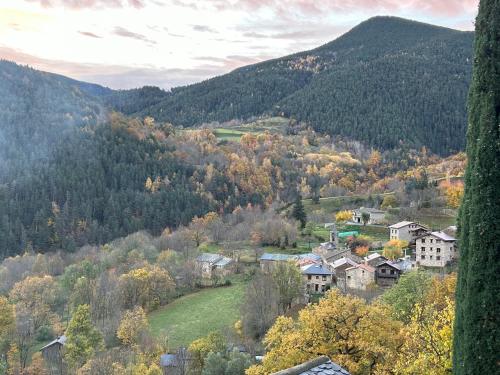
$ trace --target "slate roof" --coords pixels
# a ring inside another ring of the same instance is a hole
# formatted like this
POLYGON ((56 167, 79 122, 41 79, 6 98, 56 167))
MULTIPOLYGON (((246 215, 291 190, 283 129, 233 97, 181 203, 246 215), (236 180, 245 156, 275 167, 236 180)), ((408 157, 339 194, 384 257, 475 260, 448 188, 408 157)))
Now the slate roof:
POLYGON ((277 372, 271 375, 350 375, 350 373, 346 370, 340 366, 334 363, 326 356, 323 356, 307 362, 288 369, 277 372))
POLYGON ((177 358, 175 354, 162 354, 160 357, 160 366, 163 367, 176 367, 177 365, 177 358))
POLYGON ((389 228, 398 229, 402 228, 411 224, 416 224, 415 222, 407 221, 403 221, 399 222, 389 226, 389 228))
POLYGON ((223 267, 231 263, 232 261, 232 259, 227 257, 221 257, 214 265, 219 267, 223 267))
POLYGON ((359 209, 355 209, 354 212, 359 213, 367 212, 368 213, 384 213, 386 212, 378 209, 372 208, 370 208, 360 207, 359 209))
POLYGON ((337 268, 347 263, 348 264, 351 266, 355 266, 358 264, 350 258, 344 257, 333 262, 332 266, 333 268, 337 268))
POLYGON ((383 260, 388 259, 386 258, 382 255, 378 253, 373 253, 369 255, 366 258, 367 261, 370 261, 378 258, 382 258, 385 259, 383 260))
POLYGON ((430 235, 432 235, 444 241, 456 241, 456 238, 445 233, 446 232, 438 231, 434 231, 436 232, 431 232, 430 235))
POLYGON ((202 253, 197 257, 197 261, 200 262, 216 263, 217 262, 222 258, 223 258, 221 255, 217 254, 206 253, 202 253))
POLYGON ((321 261, 321 257, 317 254, 309 253, 297 255, 284 254, 264 253, 260 258, 260 260, 275 261, 285 261, 292 260, 296 261, 303 260, 310 260, 318 262, 321 261))
POLYGON ((333 273, 321 264, 311 264, 313 265, 309 265, 302 267, 301 268, 302 274, 307 275, 333 275, 333 273))
POLYGON ((294 255, 284 254, 264 253, 260 258, 260 260, 273 261, 282 261, 293 260, 294 255))
POLYGON ((375 268, 369 265, 365 264, 358 264, 355 266, 351 267, 347 269, 346 270, 346 271, 351 270, 356 268, 360 268, 372 273, 375 272, 375 268))
POLYGON ((300 260, 306 260, 304 259, 315 261, 321 261, 322 257, 318 255, 313 253, 308 253, 304 254, 301 254, 296 257, 300 260))
POLYGON ((55 344, 59 344, 64 345, 67 339, 65 335, 62 335, 41 348, 40 351, 41 351, 55 344))
POLYGON ((398 264, 398 263, 387 260, 385 261, 383 261, 375 266, 376 268, 381 266, 385 264, 398 270, 398 271, 402 271, 402 270, 398 264))

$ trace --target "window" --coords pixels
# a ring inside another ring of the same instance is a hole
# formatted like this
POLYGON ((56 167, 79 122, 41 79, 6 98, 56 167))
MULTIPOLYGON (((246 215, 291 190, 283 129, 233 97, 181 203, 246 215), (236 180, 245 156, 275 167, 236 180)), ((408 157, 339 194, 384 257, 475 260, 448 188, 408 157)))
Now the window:
POLYGON ((322 278, 323 281, 326 281, 327 280, 327 276, 325 275, 323 275, 322 278))
POLYGON ((439 253, 441 252, 441 249, 440 248, 436 248, 436 252, 439 253))
POLYGON ((421 259, 425 260, 423 259, 425 259, 425 255, 421 255, 421 259))
POLYGON ((347 279, 350 280, 351 278, 351 276, 347 276, 347 279))
POLYGON ((395 274, 395 271, 394 270, 390 270, 390 274, 393 275, 395 274))
POLYGON ((321 292, 325 293, 323 292, 325 292, 325 287, 323 284, 321 287, 321 292))
POLYGON ((441 260, 441 257, 440 256, 436 256, 436 260, 439 260, 437 261, 441 260))
POLYGON ((426 242, 425 238, 422 238, 421 241, 423 243, 425 243, 426 242))
POLYGON ((311 278, 311 275, 308 275, 308 280, 311 280, 312 276, 311 278))
POLYGON ((433 239, 431 237, 430 242, 431 243, 433 243, 433 239))
POLYGON ((381 269, 381 273, 386 273, 386 269, 381 269))
POLYGON ((319 280, 319 276, 316 276, 316 280, 319 280))
POLYGON ((424 252, 425 252, 426 248, 425 247, 421 247, 421 251, 424 252))
POLYGON ((434 256, 430 255, 430 260, 434 259, 433 258, 433 257, 434 256))

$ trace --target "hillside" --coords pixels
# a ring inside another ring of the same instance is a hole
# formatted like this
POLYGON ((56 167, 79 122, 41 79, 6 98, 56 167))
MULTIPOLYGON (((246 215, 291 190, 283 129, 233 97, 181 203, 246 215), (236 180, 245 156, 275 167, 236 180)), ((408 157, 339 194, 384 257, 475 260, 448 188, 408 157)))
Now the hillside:
POLYGON ((4 178, 21 173, 34 162, 40 163, 47 158, 50 150, 59 142, 63 135, 79 127, 98 123, 103 119, 105 110, 98 96, 112 91, 100 86, 77 81, 59 75, 42 72, 10 62, 1 60, 0 65, 0 184, 4 178))
POLYGON ((150 115, 159 120, 186 126, 192 126, 211 121, 224 121, 270 113, 287 115, 308 122, 317 130, 362 141, 374 146, 387 149, 404 142, 413 147, 425 146, 434 152, 444 155, 463 149, 465 142, 466 112, 465 105, 471 69, 473 33, 458 31, 393 17, 376 17, 362 23, 341 37, 316 49, 238 69, 228 74, 196 84, 174 89, 158 103, 137 112, 140 115, 150 115))

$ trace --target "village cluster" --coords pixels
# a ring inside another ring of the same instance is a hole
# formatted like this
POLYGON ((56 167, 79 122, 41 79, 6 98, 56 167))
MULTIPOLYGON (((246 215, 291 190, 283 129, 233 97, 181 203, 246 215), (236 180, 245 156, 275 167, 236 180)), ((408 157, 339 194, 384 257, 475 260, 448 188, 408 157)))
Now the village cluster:
MULTIPOLYGON (((337 232, 336 223, 326 223, 324 227, 330 230, 330 239, 316 247, 309 253, 296 255, 276 253, 263 253, 259 260, 261 272, 270 273, 279 262, 294 262, 301 270, 304 280, 306 298, 316 294, 322 294, 335 286, 343 292, 367 291, 375 286, 385 288, 394 285, 402 274, 410 270, 421 267, 442 270, 456 262, 459 253, 457 248, 456 227, 452 225, 441 231, 433 231, 424 225, 413 221, 402 221, 388 226, 388 239, 393 240, 401 240, 409 244, 403 256, 397 259, 391 260, 383 256, 380 252, 374 251, 363 257, 356 254, 346 246, 339 244, 339 238, 357 234, 353 232, 337 232)), ((218 254, 203 253, 197 259, 198 267, 203 277, 208 278, 215 274, 226 275, 233 271, 234 263, 232 259, 218 254)), ((374 225, 380 225, 386 212, 376 209, 362 208, 353 211, 353 215, 351 223, 363 225, 361 217, 363 213, 368 213, 369 218, 365 224, 374 225)))

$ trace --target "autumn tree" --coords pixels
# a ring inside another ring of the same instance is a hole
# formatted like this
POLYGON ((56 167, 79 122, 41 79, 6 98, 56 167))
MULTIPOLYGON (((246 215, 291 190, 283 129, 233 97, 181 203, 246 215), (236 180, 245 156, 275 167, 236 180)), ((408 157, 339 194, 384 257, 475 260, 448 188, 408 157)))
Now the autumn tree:
POLYGON ((382 296, 382 302, 389 304, 392 308, 392 313, 395 318, 405 323, 409 323, 416 305, 419 304, 423 304, 424 299, 429 291, 432 279, 429 273, 421 270, 413 270, 403 274, 395 285, 386 291, 382 296))
POLYGON ((9 334, 11 333, 14 327, 14 310, 13 305, 10 304, 6 297, 0 296, 0 353, 2 353, 6 346, 9 334))
POLYGON ((453 328, 455 304, 454 297, 456 281, 456 274, 451 274, 442 278, 434 277, 428 290, 423 298, 415 304, 412 310, 410 320, 402 331, 404 343, 400 349, 395 369, 398 374, 407 375, 427 374, 436 375, 449 374, 452 370, 452 346, 453 328))
POLYGON ((247 372, 248 375, 262 375, 272 373, 298 364, 321 355, 327 355, 335 362, 345 367, 353 374, 384 374, 391 373, 398 349, 402 342, 400 335, 401 324, 391 319, 389 311, 381 305, 375 304, 370 305, 359 298, 348 295, 342 295, 338 290, 332 290, 316 305, 308 305, 305 309, 301 310, 297 322, 289 317, 280 316, 274 325, 268 332, 264 340, 267 350, 261 365, 252 366, 247 372))
POLYGON ((75 369, 80 367, 96 353, 103 349, 103 339, 101 334, 94 326, 90 318, 90 307, 87 305, 80 305, 73 314, 68 326, 66 333, 67 340, 64 349, 64 358, 71 368, 75 369))
POLYGON ((348 210, 344 210, 336 213, 335 218, 337 222, 345 222, 352 219, 352 211, 348 210))
POLYGON ((189 345, 188 350, 191 356, 191 365, 190 367, 193 372, 200 374, 205 364, 205 360, 209 353, 223 353, 226 349, 226 345, 225 338, 218 332, 212 332, 205 337, 198 339, 194 341, 189 345))
POLYGON ((129 308, 139 305, 147 310, 151 310, 165 303, 169 299, 169 294, 173 291, 175 284, 167 271, 156 266, 148 266, 146 267, 132 270, 124 275, 120 276, 120 288, 122 296, 122 303, 124 307, 129 308))
POLYGON ((443 181, 439 186, 440 190, 445 194, 446 200, 447 205, 451 208, 459 208, 463 196, 464 190, 464 186, 462 181, 452 183, 448 181, 443 181))
POLYGON ((397 201, 397 197, 396 199, 395 195, 391 194, 392 195, 385 195, 381 204, 381 208, 384 209, 392 208, 397 207, 398 202, 397 201))
POLYGON ((144 310, 139 306, 131 310, 126 311, 121 321, 118 329, 116 334, 123 344, 128 346, 132 346, 139 343, 144 335, 148 329, 148 322, 144 310))
POLYGON ((383 256, 387 258, 388 259, 394 260, 399 258, 403 256, 403 250, 407 248, 408 246, 408 242, 403 240, 394 239, 389 241, 384 245, 383 252, 383 256))

